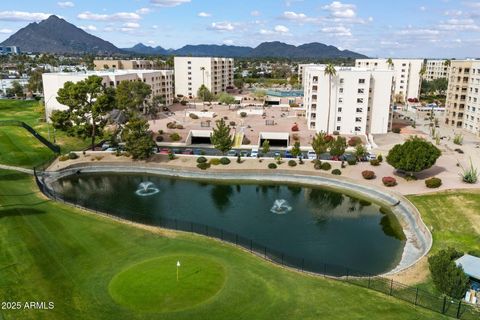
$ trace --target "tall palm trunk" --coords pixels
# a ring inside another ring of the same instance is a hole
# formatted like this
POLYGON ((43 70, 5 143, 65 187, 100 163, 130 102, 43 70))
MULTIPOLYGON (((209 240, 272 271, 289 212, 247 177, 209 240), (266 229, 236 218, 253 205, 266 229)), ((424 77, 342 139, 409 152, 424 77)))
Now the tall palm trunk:
POLYGON ((332 75, 329 75, 329 94, 328 109, 327 126, 327 134, 329 133, 330 129, 330 125, 331 107, 331 91, 332 75))

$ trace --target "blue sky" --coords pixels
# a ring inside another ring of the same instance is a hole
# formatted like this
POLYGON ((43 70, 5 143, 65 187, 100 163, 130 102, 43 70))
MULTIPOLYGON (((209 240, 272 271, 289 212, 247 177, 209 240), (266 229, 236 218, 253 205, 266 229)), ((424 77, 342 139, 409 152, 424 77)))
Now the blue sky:
POLYGON ((23 0, 19 1, 3 1, 0 5, 0 41, 30 22, 41 20, 51 14, 55 14, 95 35, 111 42, 120 47, 129 47, 139 42, 154 46, 160 45, 165 48, 178 48, 186 44, 229 44, 255 46, 264 41, 281 41, 295 45, 311 42, 320 42, 363 53, 373 57, 437 57, 460 58, 480 56, 480 1, 463 0, 413 0, 393 1, 361 0, 330 1, 306 0, 242 0, 238 1, 216 0, 68 0, 54 1, 23 0))

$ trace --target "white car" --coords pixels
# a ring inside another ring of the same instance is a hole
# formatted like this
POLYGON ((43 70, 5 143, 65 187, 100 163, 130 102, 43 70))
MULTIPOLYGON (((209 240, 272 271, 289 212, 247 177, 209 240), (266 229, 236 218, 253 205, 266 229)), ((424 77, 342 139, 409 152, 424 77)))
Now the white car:
POLYGON ((368 153, 366 156, 367 161, 376 160, 376 155, 372 153, 368 153))
POLYGON ((259 156, 258 149, 252 149, 250 155, 250 157, 257 158, 259 156))
POLYGON ((309 160, 313 160, 317 159, 317 156, 315 152, 313 151, 308 151, 307 153, 307 157, 309 160))

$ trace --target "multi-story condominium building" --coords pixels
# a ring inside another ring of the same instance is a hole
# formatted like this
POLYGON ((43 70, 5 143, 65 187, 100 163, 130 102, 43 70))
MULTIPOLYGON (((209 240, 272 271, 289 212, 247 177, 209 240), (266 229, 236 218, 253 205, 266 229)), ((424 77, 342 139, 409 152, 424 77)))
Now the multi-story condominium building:
POLYGON ((302 87, 305 87, 304 79, 305 77, 305 68, 311 66, 315 66, 314 62, 309 64, 299 64, 298 67, 298 83, 302 84, 302 87))
POLYGON ((106 86, 115 87, 123 81, 142 81, 150 86, 152 91, 151 97, 156 96, 163 96, 165 100, 165 104, 169 105, 173 104, 174 94, 173 83, 173 70, 117 70, 115 71, 96 71, 69 73, 46 73, 42 74, 44 93, 46 118, 50 121, 50 116, 53 110, 67 110, 68 107, 59 103, 56 98, 59 89, 63 87, 66 82, 70 81, 75 83, 83 80, 93 75, 103 78, 102 83, 106 86))
POLYGON ((325 64, 305 67, 304 105, 306 109, 307 122, 309 129, 331 133, 335 131, 345 134, 377 134, 386 133, 390 126, 390 108, 393 85, 394 71, 386 69, 382 70, 378 69, 374 70, 365 68, 347 67, 336 67, 336 74, 331 78, 325 74, 325 64))
POLYGON ((425 66, 425 74, 423 75, 423 79, 430 81, 442 78, 448 78, 449 68, 446 64, 446 60, 427 60, 425 66))
POLYGON ((455 128, 463 128, 475 134, 480 134, 480 60, 452 60, 451 63, 446 102, 446 114, 445 123, 455 128))
POLYGON ((225 92, 228 87, 233 87, 233 74, 234 60, 230 58, 195 57, 194 57, 174 57, 175 83, 175 91, 176 95, 181 95, 192 98, 196 97, 198 89, 204 84, 214 96, 215 95, 222 92, 225 92))
POLYGON ((423 65, 423 59, 392 59, 393 65, 389 65, 388 59, 357 59, 355 64, 355 66, 374 70, 379 69, 392 69, 394 72, 394 97, 403 97, 404 101, 411 98, 419 98, 421 82, 420 72, 423 65))
POLYGON ((0 46, 0 55, 17 54, 19 54, 21 52, 19 47, 15 46, 0 46))
POLYGON ((94 60, 95 71, 116 69, 117 70, 150 70, 155 69, 155 65, 154 61, 148 60, 119 60, 106 59, 102 60, 94 60))

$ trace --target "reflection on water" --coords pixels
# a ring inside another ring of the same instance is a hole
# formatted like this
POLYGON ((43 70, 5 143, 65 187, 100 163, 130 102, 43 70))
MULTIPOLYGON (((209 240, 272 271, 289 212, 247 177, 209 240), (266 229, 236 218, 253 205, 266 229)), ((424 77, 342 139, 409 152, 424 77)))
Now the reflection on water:
POLYGON ((106 211, 117 216, 154 225, 159 224, 162 218, 168 218, 204 224, 234 233, 293 257, 304 258, 314 264, 320 265, 325 261, 359 270, 375 273, 385 272, 394 267, 401 257, 405 239, 402 228, 393 214, 370 202, 320 188, 262 183, 214 182, 203 182, 161 177, 152 175, 118 174, 83 174, 64 178, 55 184, 55 189, 67 199, 97 210, 106 211), (152 183, 141 187, 147 191, 152 187, 162 191, 148 197, 140 197, 135 194, 141 183, 147 181, 152 183))

